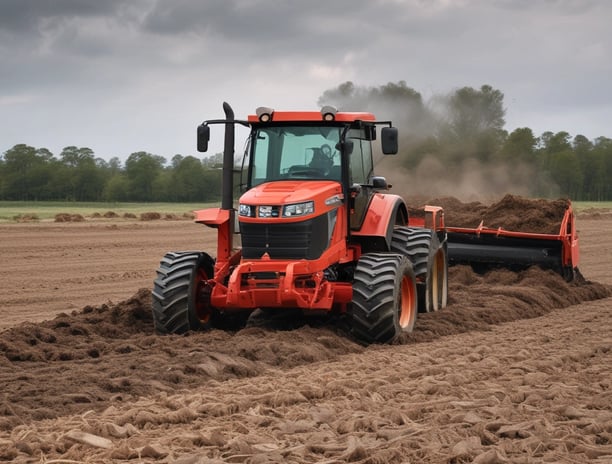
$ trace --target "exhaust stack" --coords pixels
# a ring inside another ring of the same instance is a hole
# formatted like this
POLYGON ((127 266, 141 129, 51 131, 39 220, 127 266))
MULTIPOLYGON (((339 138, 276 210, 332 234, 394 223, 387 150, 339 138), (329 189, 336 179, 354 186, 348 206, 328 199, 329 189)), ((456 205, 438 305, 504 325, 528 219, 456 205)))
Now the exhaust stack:
MULTIPOLYGON (((225 126, 224 151, 223 158, 222 198, 221 209, 226 210, 233 210, 233 178, 234 156, 235 129, 234 118, 234 112, 230 105, 224 101, 223 106, 226 121, 225 126)), ((232 225, 233 223, 233 216, 232 219, 232 225)))

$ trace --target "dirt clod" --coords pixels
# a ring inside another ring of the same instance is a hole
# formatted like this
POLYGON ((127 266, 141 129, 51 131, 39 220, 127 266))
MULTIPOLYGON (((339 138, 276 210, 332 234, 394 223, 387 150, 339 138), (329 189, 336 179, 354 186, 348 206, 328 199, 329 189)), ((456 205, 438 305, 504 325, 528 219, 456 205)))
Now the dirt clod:
POLYGON ((54 220, 56 222, 81 222, 85 221, 85 219, 82 215, 78 214, 60 213, 59 213, 55 215, 54 220))
POLYGON ((162 217, 160 213, 156 212, 145 212, 140 214, 140 220, 143 221, 147 221, 158 220, 162 217))

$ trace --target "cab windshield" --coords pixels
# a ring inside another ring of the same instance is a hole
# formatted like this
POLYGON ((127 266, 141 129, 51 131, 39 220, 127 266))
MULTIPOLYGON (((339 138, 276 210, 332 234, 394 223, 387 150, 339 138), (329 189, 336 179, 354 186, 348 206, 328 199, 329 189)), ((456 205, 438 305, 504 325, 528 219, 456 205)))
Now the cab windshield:
POLYGON ((250 176, 251 186, 255 186, 265 182, 292 179, 308 179, 319 180, 324 179, 340 181, 341 177, 339 143, 342 126, 288 125, 286 126, 273 126, 257 128, 252 135, 252 161, 250 176))

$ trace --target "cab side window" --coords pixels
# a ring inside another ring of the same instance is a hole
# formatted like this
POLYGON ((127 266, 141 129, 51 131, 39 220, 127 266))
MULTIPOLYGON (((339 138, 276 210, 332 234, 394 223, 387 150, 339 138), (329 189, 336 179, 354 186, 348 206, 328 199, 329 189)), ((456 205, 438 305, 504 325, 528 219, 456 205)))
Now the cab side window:
POLYGON ((254 147, 252 171, 252 180, 251 185, 255 186, 263 182, 267 178, 268 165, 269 135, 265 132, 259 132, 257 135, 258 140, 254 147))
POLYGON ((370 141, 365 140, 363 131, 359 130, 349 130, 348 138, 352 140, 354 144, 350 159, 351 183, 363 184, 367 184, 370 176, 373 170, 373 160, 370 141))

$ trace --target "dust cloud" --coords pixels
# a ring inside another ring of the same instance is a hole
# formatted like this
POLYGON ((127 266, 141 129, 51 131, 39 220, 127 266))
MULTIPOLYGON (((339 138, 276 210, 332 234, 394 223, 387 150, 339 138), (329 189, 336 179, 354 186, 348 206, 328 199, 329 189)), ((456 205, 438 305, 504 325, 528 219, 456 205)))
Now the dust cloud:
POLYGON ((392 186, 392 192, 406 198, 421 196, 426 197, 451 196, 463 201, 478 201, 490 203, 509 193, 522 196, 529 196, 533 194, 532 180, 536 174, 531 166, 520 164, 511 166, 503 163, 494 164, 481 162, 475 159, 467 159, 454 166, 450 167, 433 155, 424 158, 415 169, 411 170, 401 165, 401 160, 385 158, 381 160, 375 168, 376 174, 385 177, 392 186), (402 180, 395 183, 395 179, 402 180))
POLYGON ((348 82, 325 92, 319 100, 319 105, 330 104, 342 111, 368 111, 373 113, 379 121, 390 121, 399 130, 399 152, 397 156, 383 156, 378 143, 374 144, 375 175, 386 177, 393 186, 393 192, 405 197, 423 196, 428 197, 452 196, 464 201, 480 201, 490 203, 499 199, 506 194, 534 197, 555 198, 560 197, 560 189, 554 180, 545 172, 538 169, 534 160, 521 161, 521 156, 504 157, 498 153, 503 136, 504 112, 502 102, 488 101, 486 95, 484 101, 477 96, 484 90, 474 91, 473 100, 464 102, 464 107, 458 108, 453 102, 453 94, 443 95, 434 94, 426 99, 417 91, 407 86, 405 80, 376 87, 364 87, 348 82))

